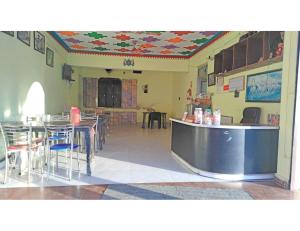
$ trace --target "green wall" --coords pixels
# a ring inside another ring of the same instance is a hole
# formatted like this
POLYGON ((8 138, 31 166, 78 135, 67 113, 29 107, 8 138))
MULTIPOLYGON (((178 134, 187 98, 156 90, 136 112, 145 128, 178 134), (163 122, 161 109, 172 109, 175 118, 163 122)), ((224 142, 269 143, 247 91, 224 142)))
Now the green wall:
MULTIPOLYGON (((64 108, 64 104, 69 105, 71 90, 66 81, 61 80, 62 65, 66 60, 66 52, 47 34, 49 33, 42 32, 46 38, 46 47, 48 47, 54 51, 54 66, 53 68, 46 65, 46 55, 40 53, 33 48, 33 32, 31 32, 31 42, 30 47, 18 40, 16 36, 16 31, 14 37, 10 37, 10 36, 0 32, 0 77, 1 81, 0 90, 0 120, 8 120, 18 115, 23 114, 23 111, 29 89, 34 82, 40 83, 43 88, 45 96, 45 113, 61 112, 64 108)), ((31 104, 33 108, 37 107, 40 99, 36 99, 35 104, 33 99, 31 104)))

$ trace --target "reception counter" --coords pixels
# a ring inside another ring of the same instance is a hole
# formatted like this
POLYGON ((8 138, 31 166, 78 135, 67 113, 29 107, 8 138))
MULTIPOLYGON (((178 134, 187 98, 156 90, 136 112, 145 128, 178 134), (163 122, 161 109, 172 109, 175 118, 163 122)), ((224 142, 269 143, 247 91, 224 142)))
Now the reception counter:
POLYGON ((214 178, 229 180, 242 180, 269 179, 273 177, 277 169, 277 163, 278 143, 279 127, 259 125, 255 126, 234 125, 203 125, 186 122, 175 119, 170 119, 172 122, 172 134, 171 149, 174 156, 181 162, 193 171, 201 175, 214 178))

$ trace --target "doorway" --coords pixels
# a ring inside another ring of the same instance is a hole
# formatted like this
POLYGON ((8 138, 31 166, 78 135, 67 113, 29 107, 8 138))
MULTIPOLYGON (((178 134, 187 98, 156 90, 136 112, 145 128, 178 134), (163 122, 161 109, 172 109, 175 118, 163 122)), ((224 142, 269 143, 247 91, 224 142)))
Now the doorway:
POLYGON ((198 68, 197 85, 197 95, 202 94, 206 94, 207 92, 207 64, 205 64, 203 65, 198 68))

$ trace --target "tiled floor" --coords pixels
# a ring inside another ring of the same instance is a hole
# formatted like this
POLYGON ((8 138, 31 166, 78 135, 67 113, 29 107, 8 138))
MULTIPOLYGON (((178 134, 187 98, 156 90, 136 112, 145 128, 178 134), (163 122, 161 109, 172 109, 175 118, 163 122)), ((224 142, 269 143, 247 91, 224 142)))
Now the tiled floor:
MULTIPOLYGON (((92 165, 92 176, 90 177, 85 174, 86 168, 85 162, 82 160, 81 169, 81 175, 74 171, 73 180, 69 182, 61 178, 52 177, 47 181, 39 176, 34 177, 32 183, 27 184, 25 175, 22 180, 16 174, 7 185, 0 185, 0 188, 19 187, 63 186, 74 185, 87 185, 104 184, 127 183, 147 183, 170 182, 217 182, 217 180, 200 176, 189 171, 174 159, 170 152, 170 137, 171 139, 170 129, 143 129, 134 125, 133 127, 120 127, 111 129, 103 150, 96 154, 95 159, 92 165)), ((77 162, 74 160, 73 168, 77 169, 77 162)), ((61 169, 61 176, 65 175, 65 171, 61 169)), ((64 158, 60 160, 63 162, 64 158)))
POLYGON ((108 184, 121 183, 152 183, 166 185, 191 186, 202 188, 237 188, 242 189, 247 192, 255 199, 300 199, 300 192, 292 192, 280 188, 271 181, 259 182, 226 182, 203 177, 195 174, 187 170, 172 157, 170 153, 170 129, 142 129, 138 127, 127 127, 125 128, 112 128, 103 151, 98 153, 93 164, 93 177, 88 177, 84 174, 85 170, 85 164, 81 166, 83 173, 79 175, 75 173, 74 179, 70 182, 57 178, 53 178, 48 181, 40 181, 40 177, 35 177, 32 183, 28 185, 26 181, 20 182, 16 180, 12 180, 6 185, 1 185, 0 194, 0 199, 100 199, 108 184))

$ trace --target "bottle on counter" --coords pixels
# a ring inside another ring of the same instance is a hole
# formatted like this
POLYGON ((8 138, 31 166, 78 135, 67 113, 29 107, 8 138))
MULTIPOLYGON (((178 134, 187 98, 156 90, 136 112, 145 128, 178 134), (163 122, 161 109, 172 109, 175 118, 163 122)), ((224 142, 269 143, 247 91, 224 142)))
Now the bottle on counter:
POLYGON ((202 108, 195 108, 194 115, 194 122, 198 124, 202 124, 203 122, 203 113, 202 108))
POLYGON ((212 125, 212 118, 211 109, 206 109, 204 113, 204 123, 207 125, 212 125))
POLYGON ((213 124, 216 125, 220 125, 221 123, 221 110, 220 109, 216 109, 213 113, 213 124))

